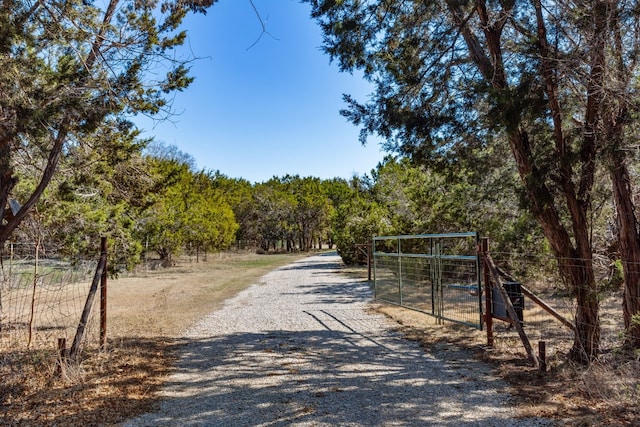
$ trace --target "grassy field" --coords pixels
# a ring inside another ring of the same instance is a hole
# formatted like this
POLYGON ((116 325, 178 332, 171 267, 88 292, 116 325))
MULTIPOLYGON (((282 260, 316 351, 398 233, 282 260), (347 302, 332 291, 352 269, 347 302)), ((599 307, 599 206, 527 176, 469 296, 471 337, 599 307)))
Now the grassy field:
POLYGON ((170 337, 177 337, 188 327, 196 321, 219 307, 227 299, 250 285, 258 282, 260 277, 272 270, 308 255, 291 255, 287 254, 259 255, 251 253, 233 254, 211 254, 206 261, 197 263, 183 260, 174 268, 153 270, 142 270, 132 277, 109 281, 109 305, 108 320, 109 336, 113 339, 140 337, 149 338, 161 336, 170 337))

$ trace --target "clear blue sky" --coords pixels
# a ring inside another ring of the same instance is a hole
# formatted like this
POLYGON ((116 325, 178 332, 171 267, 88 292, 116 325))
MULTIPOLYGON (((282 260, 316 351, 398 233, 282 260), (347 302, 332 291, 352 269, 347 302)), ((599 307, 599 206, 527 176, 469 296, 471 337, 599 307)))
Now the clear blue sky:
POLYGON ((320 49, 322 40, 320 28, 309 16, 310 7, 295 0, 253 0, 268 30, 254 46, 263 31, 249 0, 220 0, 204 15, 189 16, 185 23, 189 39, 181 54, 201 58, 192 65, 192 75, 197 78, 189 88, 175 96, 172 107, 178 114, 169 121, 157 123, 144 119, 135 119, 136 123, 145 131, 144 135, 177 147, 195 158, 199 169, 217 170, 228 176, 261 183, 275 176, 294 175, 313 176, 325 179, 336 177, 349 178, 355 174, 369 173, 384 156, 377 141, 372 138, 365 148, 358 141, 358 129, 338 113, 343 106, 342 93, 350 93, 363 102, 372 89, 362 78, 341 72, 320 49))

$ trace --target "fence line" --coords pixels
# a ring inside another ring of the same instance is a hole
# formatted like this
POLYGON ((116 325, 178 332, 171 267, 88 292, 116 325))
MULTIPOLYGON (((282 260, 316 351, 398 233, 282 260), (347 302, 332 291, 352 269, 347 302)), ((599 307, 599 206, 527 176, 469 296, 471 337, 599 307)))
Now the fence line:
MULTIPOLYGON (((58 338, 66 338, 68 343, 72 341, 89 290, 90 282, 96 266, 96 260, 70 259, 58 258, 46 253, 43 257, 36 245, 22 244, 11 244, 1 253, 0 262, 0 355, 31 350, 55 350, 58 338)), ((99 340, 99 315, 97 310, 92 310, 92 314, 88 320, 84 344, 99 340)))
MULTIPOLYGON (((374 289, 376 299, 399 305, 434 316, 475 326, 474 320, 480 312, 484 319, 487 313, 485 292, 481 292, 480 307, 474 294, 473 273, 465 273, 462 265, 457 265, 454 257, 438 256, 444 252, 435 253, 431 240, 437 235, 426 235, 430 239, 417 240, 425 235, 413 236, 389 236, 382 238, 374 238, 373 258, 374 270, 374 289), (448 278, 442 279, 441 286, 435 282, 434 275, 448 278), (444 296, 439 301, 435 296, 436 289, 444 296)), ((543 255, 491 252, 492 257, 498 267, 511 275, 523 288, 524 303, 522 307, 523 327, 533 349, 537 348, 540 341, 546 343, 546 354, 551 359, 563 357, 573 345, 575 335, 574 330, 583 326, 576 323, 577 303, 571 291, 558 274, 558 263, 584 265, 583 259, 557 259, 550 255, 543 255), (535 302, 536 297, 549 307, 544 308, 535 302), (574 328, 568 327, 567 323, 573 324, 574 328)), ((622 306, 622 284, 619 268, 615 264, 615 260, 602 256, 595 256, 593 265, 599 302, 600 334, 600 349, 605 353, 621 347, 624 341, 624 324, 622 306)), ((522 351, 523 345, 516 329, 509 322, 494 320, 494 346, 499 349, 522 351)), ((471 246, 463 242, 454 243, 448 242, 441 246, 450 255, 455 248, 461 254, 470 255, 471 246)), ((459 233, 447 237, 464 235, 459 233)))
MULTIPOLYGON (((563 259, 559 260, 552 256, 494 252, 490 252, 495 264, 511 275, 529 291, 578 328, 575 316, 577 304, 571 291, 558 274, 558 262, 582 264, 582 260, 563 259)), ((600 350, 606 353, 622 346, 624 337, 624 325, 622 309, 622 283, 615 278, 616 272, 613 266, 614 261, 600 257, 593 262, 599 305, 600 331, 600 350)), ((523 312, 523 323, 525 331, 534 349, 540 341, 546 342, 546 350, 549 358, 561 358, 570 350, 574 340, 574 331, 561 321, 537 304, 525 294, 523 312)), ((506 322, 496 321, 494 325, 494 341, 496 348, 503 349, 522 348, 517 332, 506 322)))

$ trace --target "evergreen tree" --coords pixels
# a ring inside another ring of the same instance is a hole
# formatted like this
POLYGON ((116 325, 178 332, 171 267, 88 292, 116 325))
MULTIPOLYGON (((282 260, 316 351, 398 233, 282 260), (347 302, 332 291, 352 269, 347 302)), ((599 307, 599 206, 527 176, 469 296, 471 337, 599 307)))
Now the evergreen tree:
POLYGON ((0 77, 0 218, 7 220, 0 223, 0 243, 4 242, 35 206, 53 178, 62 158, 75 148, 90 139, 108 151, 109 139, 96 139, 95 134, 128 114, 170 114, 166 99, 172 92, 184 89, 191 82, 186 61, 172 59, 171 50, 185 42, 185 33, 177 29, 189 10, 204 11, 205 4, 198 2, 158 2, 154 0, 130 1, 110 0, 105 4, 82 0, 8 1, 0 4, 0 65, 3 71, 0 77), (16 196, 14 191, 25 165, 39 172, 31 191, 27 193, 22 192, 21 209, 13 215, 5 215, 8 200, 16 196))
POLYGON ((575 296, 577 333, 570 354, 572 359, 586 363, 598 355, 600 340, 599 307, 593 265, 592 227, 594 182, 599 168, 610 170, 618 214, 620 249, 625 267, 625 320, 633 345, 640 344, 640 327, 629 320, 640 311, 640 241, 626 165, 628 138, 634 127, 631 117, 638 111, 634 99, 640 52, 636 29, 640 20, 636 1, 530 2, 456 1, 407 1, 311 0, 312 14, 324 29, 324 48, 347 72, 360 68, 376 88, 369 102, 362 104, 347 95, 348 109, 343 113, 362 129, 362 139, 375 132, 388 141, 388 147, 423 163, 455 165, 457 160, 486 145, 507 142, 517 169, 527 207, 538 222, 558 262, 559 272, 575 296))

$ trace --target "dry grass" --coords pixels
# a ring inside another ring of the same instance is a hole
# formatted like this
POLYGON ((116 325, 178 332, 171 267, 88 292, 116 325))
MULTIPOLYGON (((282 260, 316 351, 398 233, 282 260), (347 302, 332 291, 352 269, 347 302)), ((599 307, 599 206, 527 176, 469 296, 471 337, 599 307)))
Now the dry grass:
MULTIPOLYGON (((620 340, 616 338, 621 328, 621 296, 614 294, 601 302, 600 311, 604 352, 596 362, 587 367, 567 362, 566 355, 572 343, 572 333, 537 306, 528 302, 525 305, 525 330, 535 346, 538 339, 547 339, 548 371, 542 375, 528 363, 526 352, 514 329, 507 330, 505 322, 495 321, 495 345, 492 349, 486 346, 486 332, 448 322, 444 325, 438 325, 433 317, 393 305, 378 304, 375 309, 398 323, 398 328, 410 339, 418 341, 427 349, 438 348, 453 352, 458 351, 473 352, 476 358, 488 362, 495 374, 509 383, 521 416, 539 416, 552 418, 561 425, 575 427, 589 426, 636 427, 640 424, 640 351, 625 351, 620 348, 620 340)), ((547 294, 542 298, 570 319, 573 309, 571 299, 547 294)), ((366 278, 366 271, 361 268, 348 268, 347 272, 355 278, 366 278)))
POLYGON ((223 302, 259 279, 263 275, 275 268, 303 257, 303 255, 259 255, 250 253, 209 255, 208 261, 197 263, 183 261, 175 267, 163 270, 140 271, 133 277, 112 281, 109 287, 109 335, 114 338, 125 337, 150 337, 161 336, 176 337, 196 321, 219 307, 223 302))
MULTIPOLYGON (((206 314, 274 268, 293 261, 298 257, 283 255, 236 254, 210 257, 207 262, 196 263, 183 262, 171 269, 140 271, 133 277, 109 281, 109 349, 103 352, 88 352, 80 363, 67 367, 64 373, 55 374, 56 367, 47 353, 36 351, 9 355, 0 365, 0 425, 113 425, 127 418, 150 410, 157 404, 156 395, 168 373, 177 349, 182 343, 180 337, 182 331, 206 314)), ((640 364, 637 355, 612 351, 603 356, 601 361, 587 368, 572 365, 557 356, 551 364, 552 370, 543 375, 527 365, 523 348, 516 340, 512 346, 501 345, 492 350, 486 349, 484 333, 470 328, 451 324, 437 325, 430 316, 393 306, 377 305, 376 309, 395 320, 408 338, 419 341, 428 349, 439 348, 451 352, 472 352, 477 358, 487 361, 497 375, 510 382, 521 416, 549 416, 568 426, 636 426, 640 417, 637 401, 640 394, 640 364)), ((344 270, 359 280, 366 276, 366 269, 352 268, 344 270)))
POLYGON ((521 343, 515 343, 512 348, 501 347, 494 349, 486 348, 486 333, 463 326, 453 324, 437 325, 430 316, 395 306, 380 305, 375 309, 397 322, 401 331, 410 339, 418 341, 427 349, 440 348, 449 351, 471 351, 477 359, 487 361, 495 374, 509 383, 521 416, 538 416, 551 418, 566 426, 637 426, 640 419, 640 409, 637 404, 640 393, 640 362, 631 355, 622 353, 603 356, 601 361, 587 368, 564 361, 555 363, 554 368, 542 375, 527 363, 526 354, 521 343))

